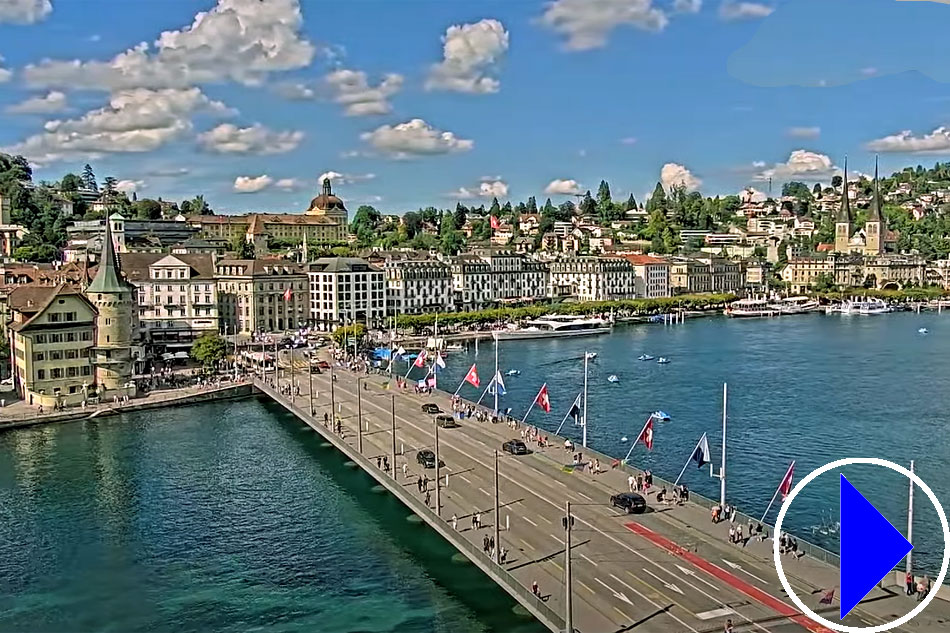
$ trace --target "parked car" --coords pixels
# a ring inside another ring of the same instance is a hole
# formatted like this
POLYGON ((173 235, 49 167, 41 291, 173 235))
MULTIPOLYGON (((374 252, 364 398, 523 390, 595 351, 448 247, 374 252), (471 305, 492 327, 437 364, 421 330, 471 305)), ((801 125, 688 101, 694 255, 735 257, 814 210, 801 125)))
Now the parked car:
MULTIPOLYGON (((423 449, 417 453, 417 462, 425 468, 428 469, 436 467, 435 455, 433 451, 427 449, 423 449)), ((444 465, 444 461, 440 460, 440 467, 444 465)))
POLYGON ((525 443, 520 440, 514 439, 506 441, 502 445, 502 450, 513 455, 524 455, 529 453, 528 449, 525 443))
POLYGON ((438 414, 443 413, 437 404, 431 403, 426 403, 421 405, 422 411, 427 414, 438 414))
POLYGON ((438 426, 442 428, 457 428, 460 426, 454 417, 450 415, 446 414, 440 414, 435 417, 435 421, 438 426))
POLYGON ((629 492, 625 492, 610 496, 610 505, 625 511, 627 514, 638 513, 642 513, 646 510, 647 506, 646 500, 640 494, 629 492))

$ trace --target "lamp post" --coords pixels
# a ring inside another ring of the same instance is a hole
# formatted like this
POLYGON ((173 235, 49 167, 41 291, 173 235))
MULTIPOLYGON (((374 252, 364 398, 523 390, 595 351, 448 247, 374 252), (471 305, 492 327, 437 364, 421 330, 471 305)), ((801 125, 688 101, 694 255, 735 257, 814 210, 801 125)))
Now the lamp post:
MULTIPOLYGON (((363 452, 362 441, 363 430, 361 398, 362 388, 362 382, 365 377, 357 379, 358 395, 358 443, 357 447, 360 454, 363 452)), ((395 462, 393 462, 393 467, 395 470, 395 462)))

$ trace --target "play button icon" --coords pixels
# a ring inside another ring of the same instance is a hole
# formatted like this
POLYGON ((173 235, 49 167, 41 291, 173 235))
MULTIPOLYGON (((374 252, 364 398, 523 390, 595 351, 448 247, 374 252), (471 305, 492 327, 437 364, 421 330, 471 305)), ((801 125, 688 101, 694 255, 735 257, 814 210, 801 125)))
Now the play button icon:
POLYGON ((841 474, 840 479, 840 619, 844 618, 913 548, 912 544, 841 474))

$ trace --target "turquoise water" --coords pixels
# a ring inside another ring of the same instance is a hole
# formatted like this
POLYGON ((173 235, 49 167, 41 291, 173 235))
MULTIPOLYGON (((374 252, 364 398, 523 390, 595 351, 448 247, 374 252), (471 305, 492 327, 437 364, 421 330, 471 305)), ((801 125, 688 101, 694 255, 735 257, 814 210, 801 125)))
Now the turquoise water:
MULTIPOLYGON (((535 408, 528 421, 553 432, 583 386, 583 357, 585 349, 598 353, 589 370, 589 445, 622 458, 651 412, 660 409, 670 414, 674 421, 656 427, 653 452, 637 446, 630 460, 670 480, 676 477, 703 432, 708 432, 714 461, 718 464, 721 441, 722 382, 729 383, 728 499, 750 514, 761 516, 792 459, 796 460, 795 481, 821 465, 845 457, 881 457, 905 465, 916 458, 917 471, 944 503, 950 501, 950 479, 945 470, 950 460, 950 396, 946 387, 950 371, 950 315, 901 313, 875 317, 809 315, 759 320, 712 318, 690 320, 681 325, 645 324, 619 327, 609 336, 505 342, 499 347, 500 370, 520 369, 521 376, 505 377, 507 392, 499 408, 510 408, 521 418, 543 382, 548 384, 553 410, 547 415, 535 408), (643 353, 670 358, 668 366, 636 360, 643 353), (611 384, 606 378, 615 373, 621 381, 611 384), (919 327, 929 328, 929 335, 918 334, 919 327)), ((821 527, 838 518, 838 481, 833 473, 817 478, 791 505, 784 527, 836 552, 838 535, 821 527)), ((842 471, 897 527, 906 525, 908 479, 877 467, 857 466, 842 471)), ((935 510, 919 490, 915 502, 915 548, 917 559, 926 569, 936 570, 943 550, 935 510)), ((453 391, 472 363, 477 361, 483 389, 495 370, 492 344, 481 344, 477 359, 473 351, 449 355, 447 370, 440 376, 440 388, 453 391)), ((689 466, 684 480, 694 490, 718 500, 720 482, 689 466)), ((460 395, 477 400, 479 391, 466 385, 460 395)), ((579 430, 568 423, 563 432, 579 438, 579 430)), ((768 517, 775 522, 778 504, 768 517)))
POLYGON ((0 432, 0 631, 184 631, 243 630, 345 632, 540 632, 542 627, 513 613, 514 603, 472 566, 452 562, 453 549, 425 527, 407 521, 408 512, 389 495, 374 493, 369 477, 348 467, 310 431, 274 407, 254 400, 134 414, 119 418, 0 432))

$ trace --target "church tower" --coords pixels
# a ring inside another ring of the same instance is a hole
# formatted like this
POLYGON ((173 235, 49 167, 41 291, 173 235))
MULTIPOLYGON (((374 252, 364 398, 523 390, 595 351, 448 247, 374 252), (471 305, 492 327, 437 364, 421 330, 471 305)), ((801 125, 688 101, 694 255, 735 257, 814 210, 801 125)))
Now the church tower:
POLYGON ((94 279, 85 291, 87 297, 97 309, 96 336, 94 351, 95 381, 101 397, 108 398, 114 396, 135 395, 132 383, 133 366, 131 353, 135 312, 135 289, 121 277, 120 265, 113 236, 113 222, 111 218, 106 221, 106 228, 98 271, 94 279))
POLYGON ((842 187, 842 198, 840 207, 836 214, 835 221, 835 251, 841 253, 848 253, 850 249, 851 227, 851 217, 848 187, 847 164, 847 158, 845 158, 844 173, 842 187))
POLYGON ((865 254, 869 256, 876 256, 883 253, 883 235, 884 225, 883 221, 881 200, 879 188, 878 161, 876 156, 875 164, 873 197, 865 227, 866 240, 865 249, 865 254))

